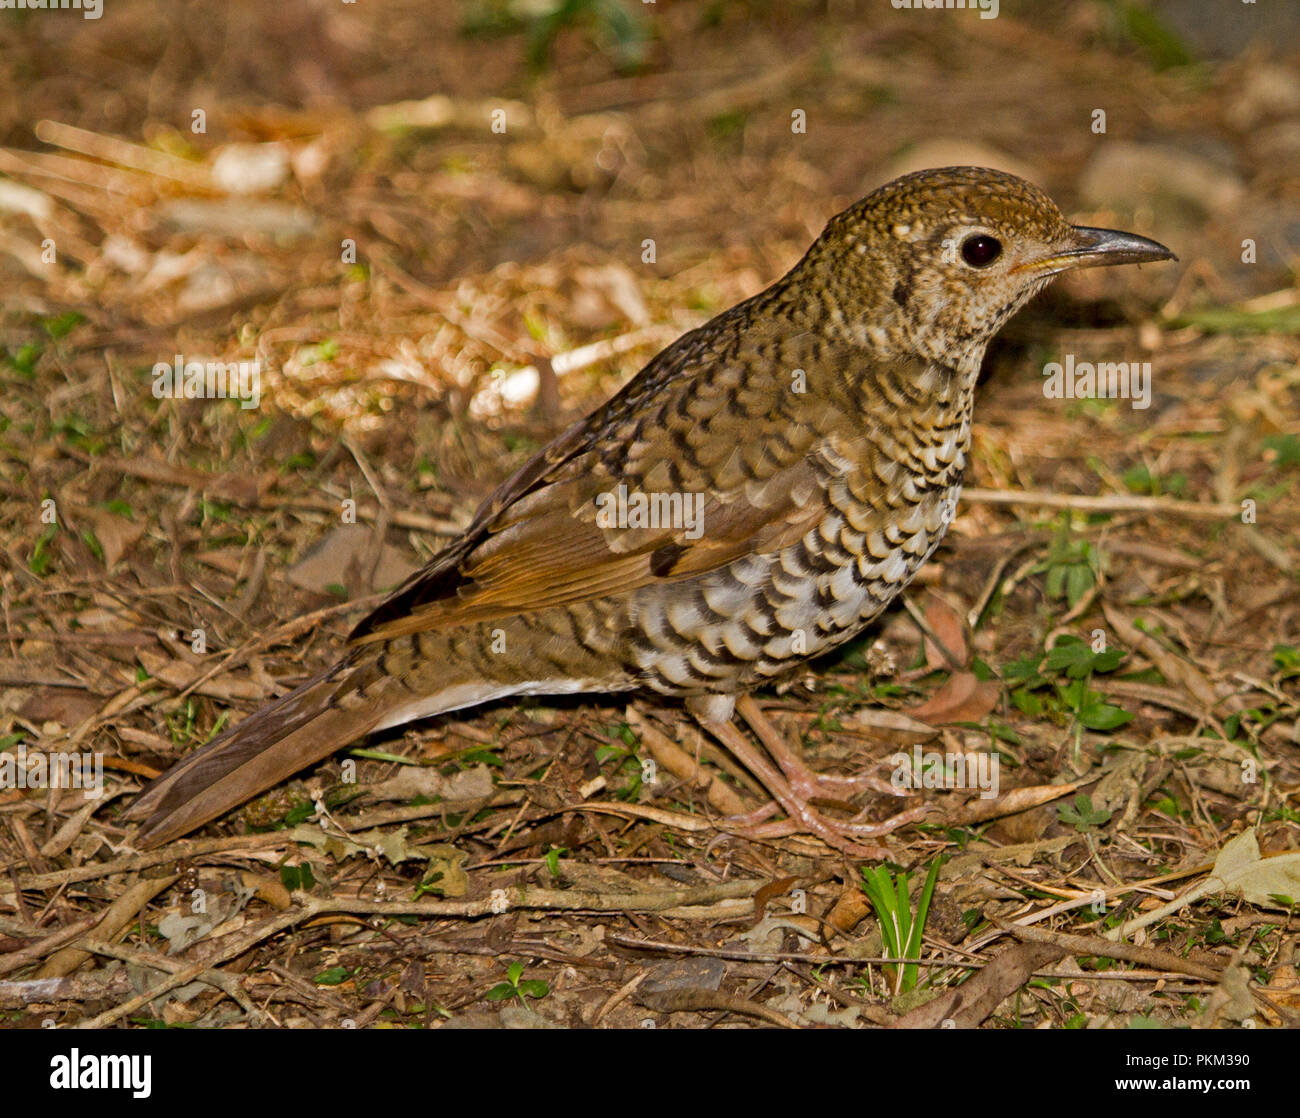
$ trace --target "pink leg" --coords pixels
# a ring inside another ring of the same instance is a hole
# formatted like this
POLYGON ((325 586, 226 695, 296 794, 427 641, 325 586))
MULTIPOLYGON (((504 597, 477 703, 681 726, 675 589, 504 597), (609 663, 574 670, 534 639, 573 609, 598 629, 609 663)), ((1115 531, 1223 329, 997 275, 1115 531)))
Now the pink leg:
POLYGON ((865 774, 846 776, 834 774, 820 774, 809 769, 792 744, 788 742, 763 712, 751 695, 744 695, 737 700, 736 710, 754 731, 764 746, 783 771, 792 789, 807 799, 818 798, 844 799, 859 792, 870 791, 895 796, 907 794, 893 786, 889 781, 865 774))
POLYGON ((840 821, 827 818, 808 802, 809 797, 796 791, 783 773, 745 737, 731 720, 695 711, 702 726, 718 740, 767 788, 788 818, 783 821, 760 823, 771 812, 768 807, 725 823, 725 829, 742 837, 775 838, 798 833, 812 834, 833 848, 855 856, 880 860, 890 857, 890 851, 879 845, 865 845, 858 840, 877 837, 924 817, 928 809, 923 806, 896 815, 879 823, 872 824, 840 821))

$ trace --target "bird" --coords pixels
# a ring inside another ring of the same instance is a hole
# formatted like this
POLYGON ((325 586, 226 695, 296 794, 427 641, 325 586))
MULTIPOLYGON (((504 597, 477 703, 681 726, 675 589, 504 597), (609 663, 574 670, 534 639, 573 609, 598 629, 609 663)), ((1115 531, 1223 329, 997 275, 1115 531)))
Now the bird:
POLYGON ((773 799, 747 816, 714 820, 722 831, 763 839, 798 833, 858 857, 885 857, 879 837, 921 816, 916 808, 875 823, 833 816, 812 802, 852 792, 898 793, 876 776, 817 774, 759 709, 752 692, 790 680, 806 663, 855 637, 898 597, 938 545, 955 514, 970 445, 976 383, 987 344, 1013 313, 1063 271, 1177 259, 1167 247, 1134 233, 1070 224, 1046 193, 1022 178, 989 168, 943 166, 890 180, 836 216, 783 278, 669 344, 614 396, 540 449, 484 501, 463 531, 355 626, 338 663, 237 723, 154 779, 129 808, 138 848, 151 849, 192 831, 358 739, 419 719, 526 696, 635 693, 676 701, 748 769, 773 799), (738 713, 758 742, 735 725, 738 713))

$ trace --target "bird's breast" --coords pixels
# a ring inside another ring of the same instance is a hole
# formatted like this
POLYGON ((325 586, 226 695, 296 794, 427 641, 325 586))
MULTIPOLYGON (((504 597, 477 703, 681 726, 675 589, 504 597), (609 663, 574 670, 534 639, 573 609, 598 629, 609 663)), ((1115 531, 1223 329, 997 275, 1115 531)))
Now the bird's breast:
POLYGON ((772 554, 752 554, 688 581, 647 586, 634 591, 628 602, 631 668, 645 684, 668 695, 736 691, 788 673, 800 663, 833 648, 856 635, 898 595, 937 546, 953 518, 960 489, 960 473, 947 484, 935 485, 925 478, 908 477, 898 485, 898 501, 867 509, 853 498, 850 486, 840 486, 829 496, 826 516, 799 540, 772 554))

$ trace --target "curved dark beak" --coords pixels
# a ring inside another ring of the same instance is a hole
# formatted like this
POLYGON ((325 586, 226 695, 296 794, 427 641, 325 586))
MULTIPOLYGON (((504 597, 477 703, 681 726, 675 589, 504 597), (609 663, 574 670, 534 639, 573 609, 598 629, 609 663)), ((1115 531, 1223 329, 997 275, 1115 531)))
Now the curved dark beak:
POLYGON ((1177 260, 1175 254, 1158 242, 1135 234, 1107 229, 1077 226, 1072 228, 1079 239, 1079 246, 1063 255, 1079 262, 1079 266, 1085 266, 1151 262, 1163 260, 1177 260))
POLYGON ((1071 269, 1178 259, 1175 254, 1158 242, 1132 233, 1108 229, 1076 226, 1072 228, 1076 242, 1070 247, 1045 258, 1033 261, 1028 267, 1049 275, 1071 269))

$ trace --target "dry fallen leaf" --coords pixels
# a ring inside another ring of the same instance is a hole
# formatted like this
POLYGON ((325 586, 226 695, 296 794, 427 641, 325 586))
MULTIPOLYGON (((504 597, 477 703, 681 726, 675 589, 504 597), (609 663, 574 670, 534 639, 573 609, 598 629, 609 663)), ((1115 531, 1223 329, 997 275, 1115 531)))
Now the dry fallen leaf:
MULTIPOLYGON (((287 578, 292 584, 320 593, 328 593, 330 586, 347 586, 349 565, 356 565, 363 580, 370 572, 359 567, 370 553, 373 529, 364 525, 340 525, 313 545, 288 571, 287 578)), ((384 543, 380 549, 379 560, 374 572, 373 587, 381 589, 396 585, 416 569, 417 565, 396 548, 384 543)))
POLYGON ((923 703, 907 712, 910 717, 932 724, 980 721, 996 707, 1000 692, 1000 684, 995 680, 980 681, 972 672, 960 671, 955 673, 932 695, 923 703))
MULTIPOLYGON (((945 601, 931 593, 928 597, 924 615, 927 624, 949 653, 956 657, 958 664, 965 665, 969 662, 970 651, 966 639, 966 627, 963 617, 945 601)), ((954 666, 928 635, 924 640, 924 653, 927 666, 935 670, 951 670, 954 666)))

